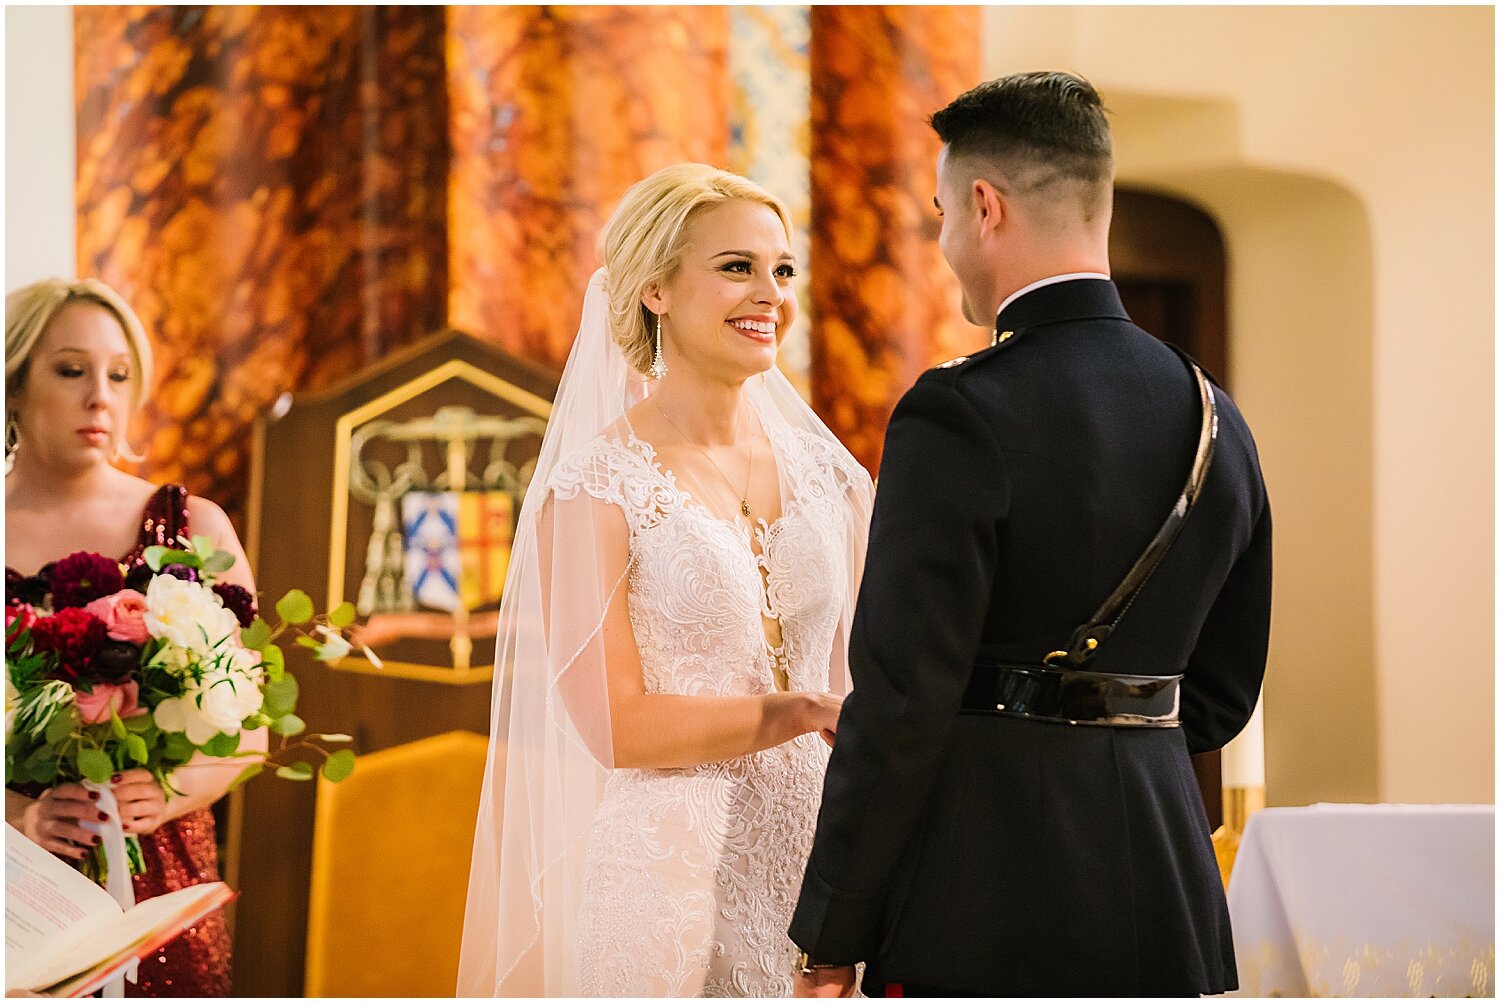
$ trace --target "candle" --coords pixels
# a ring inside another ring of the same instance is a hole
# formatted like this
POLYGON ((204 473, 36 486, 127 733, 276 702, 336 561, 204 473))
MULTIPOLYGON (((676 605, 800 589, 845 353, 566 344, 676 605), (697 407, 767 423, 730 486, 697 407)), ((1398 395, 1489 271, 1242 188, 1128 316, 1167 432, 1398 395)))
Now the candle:
POLYGON ((1222 785, 1227 788, 1265 788, 1265 760, 1263 714, 1263 699, 1259 699, 1249 721, 1243 731, 1226 745, 1222 752, 1222 785))

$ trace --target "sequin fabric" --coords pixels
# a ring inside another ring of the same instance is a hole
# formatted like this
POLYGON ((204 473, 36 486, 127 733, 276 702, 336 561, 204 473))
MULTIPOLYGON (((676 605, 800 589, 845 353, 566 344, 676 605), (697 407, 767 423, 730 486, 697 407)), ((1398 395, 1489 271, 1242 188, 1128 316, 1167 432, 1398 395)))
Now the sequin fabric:
MULTIPOLYGON (((126 983, 127 997, 225 997, 231 990, 231 940, 222 910, 217 910, 154 953, 141 960, 136 984, 126 983)), ((211 809, 200 808, 163 824, 156 832, 139 838, 147 871, 132 879, 137 902, 195 884, 218 880, 216 824, 211 809)), ((170 545, 190 532, 187 507, 188 491, 180 485, 164 485, 153 494, 144 509, 137 546, 121 561, 132 569, 143 564, 145 548, 155 545, 170 545)), ((7 567, 7 585, 14 573, 7 567)))
MULTIPOLYGON (((216 911, 140 962, 137 984, 126 983, 127 997, 222 997, 230 994, 231 942, 222 909, 216 911)), ((201 808, 170 821, 140 841, 147 870, 133 879, 135 894, 138 901, 195 884, 218 880, 216 824, 211 809, 201 808)), ((133 567, 143 563, 147 546, 168 545, 190 534, 186 488, 171 484, 162 486, 149 500, 143 512, 138 545, 122 561, 133 567)))

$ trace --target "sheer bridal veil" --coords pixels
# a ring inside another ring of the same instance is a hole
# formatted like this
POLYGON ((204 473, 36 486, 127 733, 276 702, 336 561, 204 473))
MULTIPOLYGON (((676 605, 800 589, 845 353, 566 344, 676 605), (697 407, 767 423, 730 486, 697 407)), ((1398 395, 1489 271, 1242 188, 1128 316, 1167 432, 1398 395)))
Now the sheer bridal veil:
MULTIPOLYGON (((609 603, 622 600, 630 565, 612 566, 605 554, 619 554, 624 522, 600 518, 601 505, 580 492, 567 499, 555 490, 558 471, 650 393, 650 382, 631 368, 609 333, 607 275, 601 268, 588 283, 579 330, 561 379, 533 477, 519 516, 498 626, 490 747, 478 813, 457 988, 458 996, 576 996, 576 920, 585 864, 585 844, 611 764, 610 722, 605 684, 603 622, 609 603)), ((747 393, 769 434, 810 434, 843 476, 850 583, 829 664, 833 689, 847 687, 846 639, 859 581, 873 490, 869 478, 776 368, 747 382, 747 393)), ((608 471, 587 467, 584 477, 609 477, 608 471)), ((629 500, 649 507, 650 497, 629 500)))

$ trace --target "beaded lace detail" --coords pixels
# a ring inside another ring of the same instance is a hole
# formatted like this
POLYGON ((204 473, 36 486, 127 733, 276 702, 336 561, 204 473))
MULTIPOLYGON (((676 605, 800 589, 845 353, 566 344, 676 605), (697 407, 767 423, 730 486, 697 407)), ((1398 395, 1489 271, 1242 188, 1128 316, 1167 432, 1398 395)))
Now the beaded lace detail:
MULTIPOLYGON (((603 996, 790 996, 794 946, 786 935, 811 845, 829 749, 815 733, 756 754, 684 769, 616 769, 610 773, 588 842, 577 948, 583 992, 603 996)), ((653 447, 634 437, 596 439, 557 469, 548 487, 564 500, 582 492, 622 509, 630 531, 629 608, 648 692, 694 695, 762 695, 776 688, 774 668, 783 670, 791 690, 827 690, 829 658, 849 583, 842 492, 855 476, 823 441, 802 432, 771 433, 781 478, 793 486, 779 519, 750 526, 717 518, 692 499, 656 461, 653 447), (761 618, 779 621, 782 642, 771 648, 761 618)))

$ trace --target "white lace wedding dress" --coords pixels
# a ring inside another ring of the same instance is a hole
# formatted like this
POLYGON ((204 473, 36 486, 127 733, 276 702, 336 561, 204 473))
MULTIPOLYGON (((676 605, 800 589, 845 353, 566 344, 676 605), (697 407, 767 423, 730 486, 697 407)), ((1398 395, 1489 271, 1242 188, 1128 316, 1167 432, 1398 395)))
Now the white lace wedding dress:
MULTIPOLYGON (((786 934, 812 841, 829 749, 817 734, 809 734, 775 748, 740 758, 683 769, 613 769, 588 838, 578 921, 577 955, 582 992, 603 996, 785 996, 791 993, 790 967, 796 950, 786 934)), ((630 534, 629 609, 648 692, 694 695, 746 695, 772 692, 779 667, 791 690, 827 690, 830 682, 830 652, 849 584, 844 489, 864 472, 810 433, 768 427, 786 499, 780 518, 751 528, 712 516, 657 463, 652 447, 631 435, 598 438, 558 467, 548 485, 563 500, 585 492, 624 511, 630 534), (761 618, 780 622, 781 644, 772 649, 761 618)))

